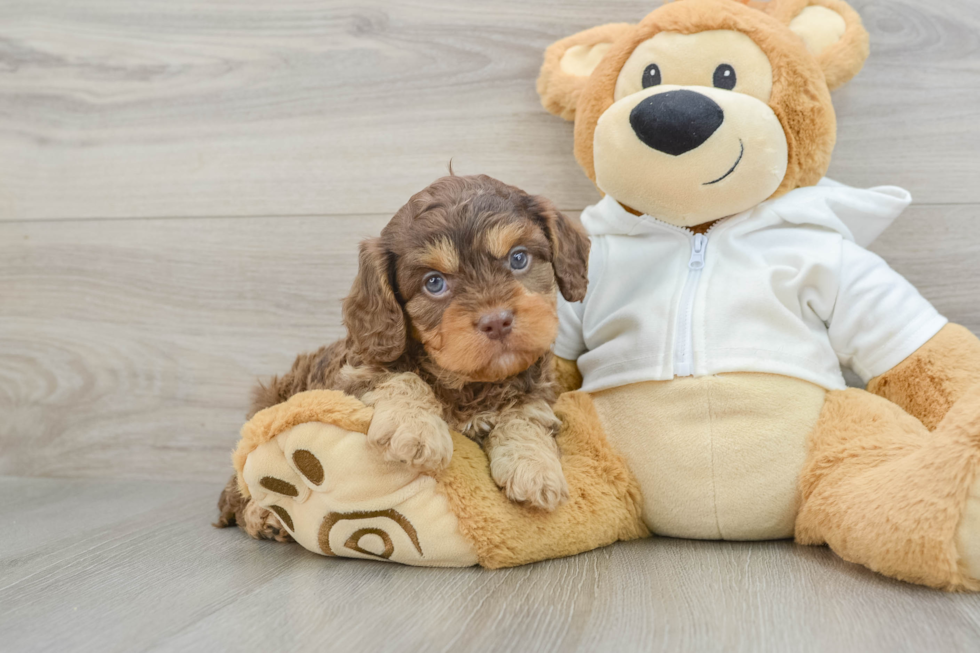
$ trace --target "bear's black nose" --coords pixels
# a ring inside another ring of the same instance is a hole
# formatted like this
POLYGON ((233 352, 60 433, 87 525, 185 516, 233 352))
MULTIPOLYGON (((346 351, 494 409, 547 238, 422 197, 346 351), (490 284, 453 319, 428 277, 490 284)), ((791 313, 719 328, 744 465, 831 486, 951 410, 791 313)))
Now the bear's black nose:
POLYGON ((630 123, 637 137, 647 146, 670 155, 677 156, 697 148, 709 138, 724 121, 724 113, 720 106, 707 96, 690 90, 675 90, 654 95, 643 100, 630 113, 630 123))

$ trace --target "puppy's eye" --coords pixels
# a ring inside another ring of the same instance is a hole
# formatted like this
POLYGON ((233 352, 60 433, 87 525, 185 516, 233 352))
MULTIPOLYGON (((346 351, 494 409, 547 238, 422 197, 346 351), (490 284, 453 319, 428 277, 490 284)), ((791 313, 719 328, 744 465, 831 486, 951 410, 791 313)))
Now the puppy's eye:
POLYGON ((511 269, 515 271, 520 271, 525 269, 528 267, 530 260, 530 254, 525 248, 516 248, 509 253, 509 264, 511 269))
POLYGON ((433 296, 441 296, 447 291, 448 285, 444 277, 438 273, 431 273, 424 278, 423 283, 424 290, 429 294, 433 296))
POLYGON ((650 64, 644 70, 642 78, 642 88, 647 88, 662 84, 661 72, 657 64, 650 64))
POLYGON ((735 70, 731 65, 725 64, 721 64, 715 69, 713 77, 713 83, 714 87, 721 88, 727 90, 732 90, 736 85, 737 80, 735 70))

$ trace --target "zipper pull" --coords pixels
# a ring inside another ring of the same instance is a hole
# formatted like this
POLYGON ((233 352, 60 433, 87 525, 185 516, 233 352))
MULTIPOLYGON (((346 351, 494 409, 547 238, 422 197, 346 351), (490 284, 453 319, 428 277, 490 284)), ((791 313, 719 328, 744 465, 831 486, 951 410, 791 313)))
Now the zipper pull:
POLYGON ((708 238, 703 234, 695 234, 692 244, 692 250, 691 257, 689 261, 689 268, 693 270, 699 270, 703 268, 705 264, 705 257, 708 238))

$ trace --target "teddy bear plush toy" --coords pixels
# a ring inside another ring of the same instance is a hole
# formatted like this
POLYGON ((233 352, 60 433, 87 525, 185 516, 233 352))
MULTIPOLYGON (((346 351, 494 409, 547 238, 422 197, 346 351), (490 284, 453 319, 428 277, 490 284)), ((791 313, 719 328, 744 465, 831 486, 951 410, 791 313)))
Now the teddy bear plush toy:
POLYGON ((559 375, 568 389, 555 408, 564 425, 559 439, 571 500, 550 515, 507 502, 490 478, 486 457, 475 444, 458 435, 449 468, 429 475, 381 459, 364 438, 372 411, 352 398, 330 391, 305 392, 258 414, 245 426, 234 458, 242 493, 272 510, 302 546, 322 554, 391 560, 410 564, 502 567, 580 552, 619 540, 655 534, 690 538, 752 540, 794 537, 801 544, 828 544, 839 556, 896 578, 948 590, 980 590, 980 341, 967 330, 947 322, 908 282, 865 248, 911 201, 907 191, 893 187, 854 189, 823 179, 836 138, 830 91, 853 78, 868 55, 868 37, 856 13, 841 0, 679 0, 656 9, 637 24, 610 24, 586 30, 549 46, 537 87, 546 109, 574 123, 574 156, 605 197, 581 215, 592 240, 589 290, 583 302, 560 304, 559 375), (846 387, 840 366, 851 367, 867 384, 867 391, 846 387))

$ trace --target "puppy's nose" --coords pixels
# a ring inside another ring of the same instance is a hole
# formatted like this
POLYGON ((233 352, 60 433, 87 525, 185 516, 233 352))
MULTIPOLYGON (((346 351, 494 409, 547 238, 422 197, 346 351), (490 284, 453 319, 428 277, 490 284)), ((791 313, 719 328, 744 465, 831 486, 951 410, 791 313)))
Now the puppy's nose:
POLYGON ((654 149, 676 157, 700 146, 720 127, 724 120, 724 113, 720 106, 710 98, 700 93, 688 90, 675 90, 654 95, 642 100, 630 113, 630 124, 639 140, 654 149))
POLYGON ((513 324, 513 313, 510 311, 498 311, 483 316, 477 324, 477 329, 483 333, 491 340, 498 340, 503 338, 511 332, 513 324))

